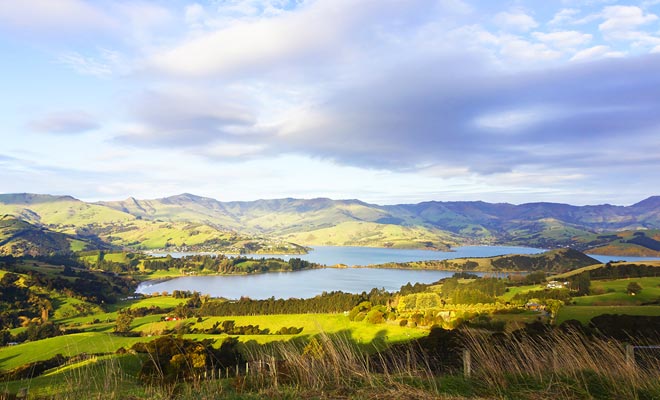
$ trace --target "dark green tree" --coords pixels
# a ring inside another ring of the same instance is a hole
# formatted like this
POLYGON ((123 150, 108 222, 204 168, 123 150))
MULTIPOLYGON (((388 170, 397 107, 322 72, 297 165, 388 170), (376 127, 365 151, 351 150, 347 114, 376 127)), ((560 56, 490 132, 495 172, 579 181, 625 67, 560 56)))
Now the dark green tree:
POLYGON ((130 312, 125 310, 121 310, 118 314, 115 327, 114 332, 119 333, 125 333, 130 331, 130 327, 133 321, 134 317, 130 313, 130 312))
POLYGON ((640 284, 634 281, 632 282, 630 282, 627 286, 627 292, 629 295, 633 295, 633 296, 638 294, 641 292, 642 288, 640 284))

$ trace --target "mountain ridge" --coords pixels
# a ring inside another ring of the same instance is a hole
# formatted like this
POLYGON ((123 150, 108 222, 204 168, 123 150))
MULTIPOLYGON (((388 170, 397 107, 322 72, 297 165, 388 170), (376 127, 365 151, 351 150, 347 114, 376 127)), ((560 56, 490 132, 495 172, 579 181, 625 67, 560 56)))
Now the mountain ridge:
MULTIPOLYGON (((124 200, 87 203, 69 196, 54 196, 22 193, 0 195, 0 212, 13 214, 36 223, 52 226, 72 225, 77 229, 102 226, 126 226, 130 229, 146 229, 146 222, 177 225, 173 229, 200 224, 219 231, 268 237, 304 245, 352 245, 386 247, 444 249, 450 246, 469 244, 512 244, 546 248, 573 246, 581 250, 591 250, 614 244, 615 252, 628 247, 633 254, 660 255, 654 242, 660 240, 653 230, 660 229, 660 196, 653 196, 628 206, 606 204, 578 206, 563 203, 537 202, 517 204, 476 201, 428 201, 412 204, 378 205, 355 199, 334 200, 324 197, 305 199, 287 198, 246 201, 223 201, 187 193, 160 198, 142 200, 131 197, 124 200), (643 240, 638 237, 646 232, 650 235, 643 240)), ((135 245, 137 239, 134 234, 132 241, 113 243, 135 245)), ((165 235, 160 243, 170 243, 165 235)), ((120 229, 119 235, 130 236, 120 229)), ((185 242, 183 235, 178 242, 185 242)))

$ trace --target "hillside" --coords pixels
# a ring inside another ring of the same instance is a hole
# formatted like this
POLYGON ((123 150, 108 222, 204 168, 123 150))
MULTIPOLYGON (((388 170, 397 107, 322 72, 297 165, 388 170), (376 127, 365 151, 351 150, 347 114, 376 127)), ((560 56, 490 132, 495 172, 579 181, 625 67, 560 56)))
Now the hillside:
POLYGON ((93 249, 98 247, 91 243, 72 236, 42 228, 8 215, 5 215, 0 218, 0 255, 27 256, 45 256, 55 254, 64 254, 69 253, 75 250, 93 249))
POLYGON ((323 198, 304 200, 291 198, 245 202, 224 202, 187 194, 154 200, 138 200, 131 198, 121 202, 98 203, 139 217, 179 221, 199 221, 225 228, 274 236, 305 245, 352 245, 410 247, 425 247, 419 243, 431 242, 430 248, 442 248, 449 245, 473 243, 492 243, 522 245, 545 248, 572 246, 580 250, 606 254, 623 254, 653 256, 660 254, 649 242, 628 240, 615 236, 622 231, 639 232, 660 227, 660 197, 653 197, 627 207, 609 205, 579 206, 551 203, 532 203, 517 205, 504 203, 468 202, 429 202, 383 206, 367 203, 357 200, 334 200, 323 198), (613 248, 604 247, 612 242, 613 248))
POLYGON ((123 223, 129 221, 135 220, 135 216, 111 208, 84 202, 69 196, 58 196, 27 194, 0 194, 0 214, 10 214, 32 223, 62 227, 78 227, 93 224, 123 223))
POLYGON ((65 233, 95 237, 116 245, 150 249, 166 247, 210 247, 249 240, 265 243, 263 249, 292 242, 302 245, 351 245, 388 247, 445 249, 449 246, 468 244, 509 244, 544 248, 567 247, 598 254, 660 256, 660 198, 652 197, 630 206, 601 205, 585 206, 551 203, 531 203, 516 205, 506 203, 466 202, 429 202, 383 206, 355 200, 309 199, 282 199, 228 202, 187 194, 149 200, 131 198, 121 201, 86 203, 71 197, 27 194, 0 194, 0 212, 65 233))
MULTIPOLYGON (((147 218, 136 207, 123 209, 117 204, 118 209, 101 204, 86 203, 70 196, 58 196, 31 194, 0 194, 0 212, 27 223, 34 228, 35 233, 31 237, 40 232, 49 232, 50 241, 46 241, 42 235, 29 247, 24 240, 13 244, 18 254, 24 254, 23 248, 31 248, 33 253, 44 254, 70 252, 69 247, 62 242, 63 238, 74 244, 73 250, 82 250, 85 246, 71 240, 78 239, 86 243, 96 243, 91 248, 101 248, 111 246, 148 250, 165 249, 187 251, 220 251, 234 253, 248 252, 253 253, 266 252, 300 254, 307 250, 297 245, 256 235, 237 233, 234 229, 223 228, 210 210, 206 218, 199 217, 200 213, 187 212, 185 206, 172 200, 163 202, 166 206, 159 206, 160 211, 147 218), (35 251, 35 242, 41 243, 43 249, 35 251), (60 245, 53 244, 56 239, 60 241, 60 245)), ((206 203, 200 201, 199 209, 204 209, 206 203)), ((6 251, 10 251, 11 247, 6 247, 6 251)), ((149 209, 155 209, 144 204, 149 209)))
POLYGON ((491 257, 471 258, 460 258, 447 260, 427 261, 418 261, 402 263, 388 263, 374 267, 391 268, 428 269, 451 270, 482 272, 540 271, 551 273, 560 273, 594 265, 601 265, 599 261, 573 249, 557 249, 538 254, 528 255, 507 255, 491 257))

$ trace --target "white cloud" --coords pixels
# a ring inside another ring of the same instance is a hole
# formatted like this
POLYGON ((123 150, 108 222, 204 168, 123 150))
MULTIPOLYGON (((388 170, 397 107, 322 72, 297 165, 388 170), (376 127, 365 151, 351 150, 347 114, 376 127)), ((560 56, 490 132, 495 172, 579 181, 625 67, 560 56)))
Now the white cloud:
POLYGON ((260 19, 256 21, 236 22, 230 26, 207 33, 184 42, 172 49, 156 54, 150 62, 157 69, 177 75, 202 76, 229 74, 258 66, 266 67, 272 63, 297 57, 301 53, 312 53, 316 50, 326 48, 329 43, 337 38, 338 33, 342 31, 342 25, 349 22, 330 7, 316 6, 302 12, 269 19, 260 19))
POLYGON ((204 18, 206 14, 203 6, 198 3, 194 3, 185 7, 184 14, 185 22, 190 25, 195 26, 199 26, 204 18))
POLYGON ((76 110, 74 111, 67 111, 53 112, 39 117, 32 120, 28 123, 28 127, 33 131, 45 133, 72 134, 76 134, 96 129, 100 126, 95 117, 83 111, 76 110))
POLYGON ((570 23, 574 21, 575 16, 579 14, 580 10, 572 8, 563 9, 556 13, 553 18, 548 24, 551 25, 560 25, 570 23))
POLYGON ((647 13, 639 7, 633 6, 607 6, 603 11, 601 15, 606 20, 599 25, 599 29, 607 39, 633 39, 640 35, 636 30, 641 26, 657 20, 658 18, 655 14, 647 13))
POLYGON ((603 45, 598 45, 580 51, 573 55, 573 57, 569 60, 574 61, 589 61, 604 58, 617 58, 626 56, 624 53, 612 50, 609 46, 603 45))
POLYGON ((120 142, 142 145, 148 147, 170 147, 174 145, 182 147, 203 147, 213 142, 225 140, 248 140, 246 136, 253 137, 259 133, 255 127, 257 122, 248 101, 242 98, 241 94, 227 90, 220 92, 211 91, 200 88, 180 86, 143 92, 130 106, 130 111, 138 122, 129 125, 122 130, 123 135, 118 138, 120 142))
POLYGON ((439 0, 439 2, 443 8, 457 14, 467 14, 471 13, 475 10, 472 6, 461 0, 439 0))
POLYGON ((207 24, 206 30, 197 33, 173 46, 164 47, 146 60, 146 69, 180 77, 213 77, 232 78, 258 75, 262 79, 267 75, 276 75, 294 79, 316 79, 308 74, 323 72, 338 65, 355 66, 389 45, 399 45, 398 50, 404 50, 403 45, 428 23, 434 22, 452 12, 441 4, 420 0, 401 1, 397 0, 365 0, 358 2, 347 0, 324 0, 302 4, 294 10, 280 10, 280 14, 264 15, 264 11, 256 16, 230 19, 221 25, 207 24))
POLYGON ((101 78, 107 78, 116 73, 126 73, 129 68, 128 64, 120 53, 116 51, 100 48, 97 56, 87 56, 74 51, 61 54, 58 58, 58 62, 67 66, 79 73, 83 75, 89 75, 101 78))
POLYGON ((262 153, 266 150, 266 146, 261 144, 246 144, 230 143, 224 142, 226 143, 216 143, 201 150, 200 154, 211 159, 224 160, 239 158, 243 160, 247 157, 250 157, 258 155, 262 153))
POLYGON ((478 127, 484 129, 502 132, 515 133, 521 129, 530 127, 531 125, 539 123, 550 117, 552 113, 548 110, 537 108, 532 108, 528 109, 520 109, 510 110, 482 115, 476 118, 475 122, 478 127))
POLYGON ((534 32, 533 36, 538 40, 559 49, 572 49, 588 43, 592 40, 593 35, 576 31, 559 31, 557 32, 546 33, 538 32, 534 32))
POLYGON ((495 15, 494 20, 495 24, 503 29, 524 32, 528 31, 539 26, 539 25, 531 16, 520 11, 516 11, 512 12, 501 12, 495 15))
POLYGON ((82 0, 22 0, 18 1, 0 1, 0 25, 8 26, 26 30, 47 31, 58 33, 63 31, 72 32, 90 29, 94 30, 110 28, 115 26, 114 21, 97 8, 82 0))
POLYGON ((558 51, 550 48, 546 45, 542 43, 533 43, 515 35, 503 35, 499 37, 500 50, 500 54, 506 58, 516 61, 523 61, 530 64, 534 64, 546 61, 556 60, 561 57, 561 53, 558 51))

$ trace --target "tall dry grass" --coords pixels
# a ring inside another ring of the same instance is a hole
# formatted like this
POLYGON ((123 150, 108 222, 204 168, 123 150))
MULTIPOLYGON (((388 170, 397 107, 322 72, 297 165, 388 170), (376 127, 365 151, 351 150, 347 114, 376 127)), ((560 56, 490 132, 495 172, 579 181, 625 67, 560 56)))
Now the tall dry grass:
POLYGON ((461 370, 446 374, 437 374, 432 355, 428 356, 417 342, 381 352, 366 352, 346 336, 319 335, 307 343, 295 342, 282 342, 271 345, 246 348, 245 358, 253 361, 236 373, 234 368, 228 378, 216 379, 228 375, 223 372, 168 386, 138 384, 136 376, 128 376, 121 362, 114 360, 73 370, 66 375, 66 388, 53 397, 60 399, 203 399, 310 398, 429 399, 433 398, 544 399, 660 399, 660 367, 658 363, 645 368, 636 366, 626 359, 625 345, 620 342, 586 336, 578 331, 553 331, 539 335, 519 335, 496 338, 480 331, 467 329, 461 331, 464 349, 470 351, 472 362, 472 375, 464 378, 461 370))
MULTIPOLYGON (((523 390, 526 384, 542 398, 615 398, 619 399, 660 398, 660 364, 656 358, 655 363, 642 367, 626 358, 626 344, 617 341, 594 337, 589 337, 576 330, 563 331, 555 330, 541 336, 531 335, 512 336, 506 340, 496 341, 490 340, 481 333, 475 331, 465 330, 465 348, 471 352, 473 373, 473 377, 494 394, 502 395, 510 392, 512 388, 523 390)), ((637 343, 643 345, 649 343, 637 343)))

